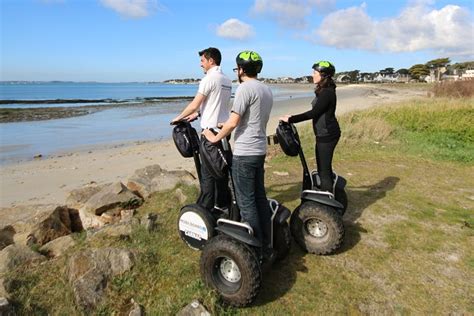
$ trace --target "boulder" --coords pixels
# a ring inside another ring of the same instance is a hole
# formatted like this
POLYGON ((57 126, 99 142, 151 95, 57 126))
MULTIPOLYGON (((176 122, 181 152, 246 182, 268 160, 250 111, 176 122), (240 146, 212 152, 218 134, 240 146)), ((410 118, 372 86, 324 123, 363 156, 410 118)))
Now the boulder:
POLYGON ((133 209, 129 209, 131 210, 122 210, 120 213, 120 222, 125 223, 131 223, 135 214, 135 210, 133 209))
POLYGON ((158 218, 158 215, 154 213, 148 213, 143 216, 140 221, 140 224, 145 227, 148 232, 151 232, 155 230, 157 225, 156 222, 158 218))
POLYGON ((155 164, 135 171, 134 175, 129 178, 127 182, 127 187, 132 191, 143 198, 146 199, 152 194, 156 192, 167 190, 174 188, 177 184, 181 182, 189 185, 193 185, 197 183, 197 180, 190 172, 182 170, 177 170, 169 171, 162 169, 159 165, 155 164))
POLYGON ((211 315, 207 310, 198 300, 195 300, 183 308, 180 312, 177 313, 177 316, 211 316, 211 315))
POLYGON ((187 198, 187 196, 182 192, 183 191, 179 188, 175 190, 175 194, 174 194, 175 196, 178 200, 180 204, 184 204, 186 202, 187 198))
POLYGON ((89 236, 88 234, 88 239, 107 237, 111 237, 116 238, 125 239, 129 238, 132 232, 132 226, 131 222, 129 223, 121 223, 106 225, 96 230, 92 231, 91 230, 89 236))
POLYGON ((4 248, 0 253, 0 274, 5 273, 16 268, 18 266, 24 264, 37 264, 42 262, 46 260, 46 258, 30 249, 29 247, 21 245, 12 244, 4 248))
POLYGON ((103 249, 88 249, 82 252, 76 254, 71 257, 68 264, 68 280, 72 287, 76 302, 80 307, 89 312, 95 308, 101 301, 103 295, 108 283, 112 277, 122 274, 130 269, 134 266, 135 256, 131 251, 122 249, 108 248, 103 249))
POLYGON ((14 241, 13 236, 14 236, 16 232, 12 225, 8 225, 0 229, 0 250, 4 249, 7 246, 14 243, 14 241))
POLYGON ((92 196, 100 191, 105 187, 110 184, 99 185, 95 183, 91 183, 83 187, 70 191, 66 199, 66 205, 71 208, 78 209, 84 206, 84 205, 92 196))
POLYGON ((82 208, 79 210, 79 214, 83 227, 88 230, 98 228, 103 226, 107 224, 106 219, 101 216, 99 216, 89 213, 86 209, 82 208))
POLYGON ((107 186, 101 189, 101 190, 90 197, 85 204, 81 209, 91 214, 100 216, 103 213, 114 208, 119 207, 123 209, 134 208, 139 206, 143 201, 143 200, 132 192, 121 182, 118 182, 107 186))
POLYGON ((47 205, 30 206, 35 207, 36 211, 33 217, 24 220, 20 220, 12 224, 12 226, 16 232, 13 238, 16 243, 24 245, 30 245, 34 244, 43 245, 56 238, 70 234, 73 232, 78 232, 83 230, 82 224, 78 215, 78 211, 65 206, 47 205))
POLYGON ((15 314, 12 307, 10 303, 6 297, 0 297, 0 315, 3 316, 14 316, 15 314))
POLYGON ((41 253, 51 258, 52 258, 60 256, 65 253, 65 251, 76 244, 75 240, 70 236, 72 235, 68 235, 66 236, 60 237, 49 242, 44 245, 39 249, 40 253, 41 253))
MULTIPOLYGON (((5 284, 5 280, 4 278, 0 278, 0 297, 9 298, 9 294, 7 290, 6 289, 5 284)), ((0 314, 1 316, 1 312, 0 314)))
POLYGON ((142 306, 139 304, 132 298, 130 302, 131 303, 131 307, 129 313, 128 311, 128 316, 141 316, 145 315, 143 306, 142 306))

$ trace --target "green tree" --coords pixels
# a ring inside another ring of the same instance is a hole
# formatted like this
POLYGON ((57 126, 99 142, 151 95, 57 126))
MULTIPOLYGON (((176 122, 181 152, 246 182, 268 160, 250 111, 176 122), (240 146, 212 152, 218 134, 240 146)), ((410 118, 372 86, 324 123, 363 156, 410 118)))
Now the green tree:
POLYGON ((390 67, 386 68, 382 70, 380 70, 380 73, 384 75, 390 75, 394 74, 394 68, 390 67))
POLYGON ((409 74, 409 70, 405 68, 400 68, 402 69, 399 69, 395 72, 401 75, 407 75, 409 74))
POLYGON ((426 65, 422 64, 416 64, 409 68, 409 73, 413 78, 418 80, 422 76, 430 75, 429 74, 429 69, 426 65))
POLYGON ((443 73, 446 71, 446 67, 449 65, 450 61, 450 59, 448 58, 439 58, 427 62, 426 65, 429 69, 433 69, 435 72, 435 76, 436 74, 437 81, 439 81, 441 76, 441 73, 443 73))
POLYGON ((360 70, 354 70, 347 72, 347 75, 350 77, 350 81, 353 82, 358 82, 358 78, 359 76, 360 70))
POLYGON ((467 61, 469 62, 457 63, 453 64, 451 68, 463 70, 465 69, 474 68, 474 61, 467 61))

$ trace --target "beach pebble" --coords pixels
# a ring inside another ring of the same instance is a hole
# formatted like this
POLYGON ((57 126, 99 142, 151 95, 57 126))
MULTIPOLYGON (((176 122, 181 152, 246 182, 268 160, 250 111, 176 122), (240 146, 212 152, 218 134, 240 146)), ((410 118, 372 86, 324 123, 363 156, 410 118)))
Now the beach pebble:
POLYGON ((38 154, 33 157, 36 159, 44 157, 42 155, 42 154, 38 154))

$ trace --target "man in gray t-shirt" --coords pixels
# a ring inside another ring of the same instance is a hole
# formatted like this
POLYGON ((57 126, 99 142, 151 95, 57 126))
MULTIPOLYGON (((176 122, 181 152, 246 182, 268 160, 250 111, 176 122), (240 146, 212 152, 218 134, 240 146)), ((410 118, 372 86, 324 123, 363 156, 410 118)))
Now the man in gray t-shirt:
POLYGON ((210 141, 214 143, 229 135, 235 129, 234 138, 235 142, 232 166, 232 175, 235 186, 236 199, 243 222, 248 222, 253 229, 257 238, 262 242, 264 248, 269 247, 271 226, 271 212, 266 195, 264 184, 264 164, 266 152, 266 127, 273 104, 273 99, 271 91, 266 85, 257 80, 257 75, 261 70, 263 63, 262 59, 257 53, 250 51, 244 51, 239 54, 236 59, 238 67, 236 69, 240 84, 236 91, 234 101, 229 120, 225 122, 220 132, 216 136, 208 130, 203 130, 203 135, 210 141))
POLYGON ((269 118, 273 103, 273 98, 272 93, 268 86, 255 79, 251 79, 243 82, 238 88, 236 92, 234 101, 231 112, 238 114, 241 119, 235 130, 234 137, 235 142, 234 149, 234 155, 242 156, 265 155, 267 143, 266 138, 266 126, 269 118))

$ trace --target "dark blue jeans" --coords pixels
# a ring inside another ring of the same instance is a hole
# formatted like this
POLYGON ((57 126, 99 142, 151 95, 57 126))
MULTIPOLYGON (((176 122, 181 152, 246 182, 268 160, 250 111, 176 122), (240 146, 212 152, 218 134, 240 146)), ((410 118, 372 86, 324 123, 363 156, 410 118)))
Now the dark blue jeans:
POLYGON ((248 222, 253 229, 256 237, 261 241, 264 246, 268 246, 270 242, 271 226, 271 212, 266 195, 264 184, 264 165, 265 155, 257 156, 239 156, 233 155, 232 174, 235 187, 235 195, 237 204, 240 210, 241 218, 241 222, 248 222))

